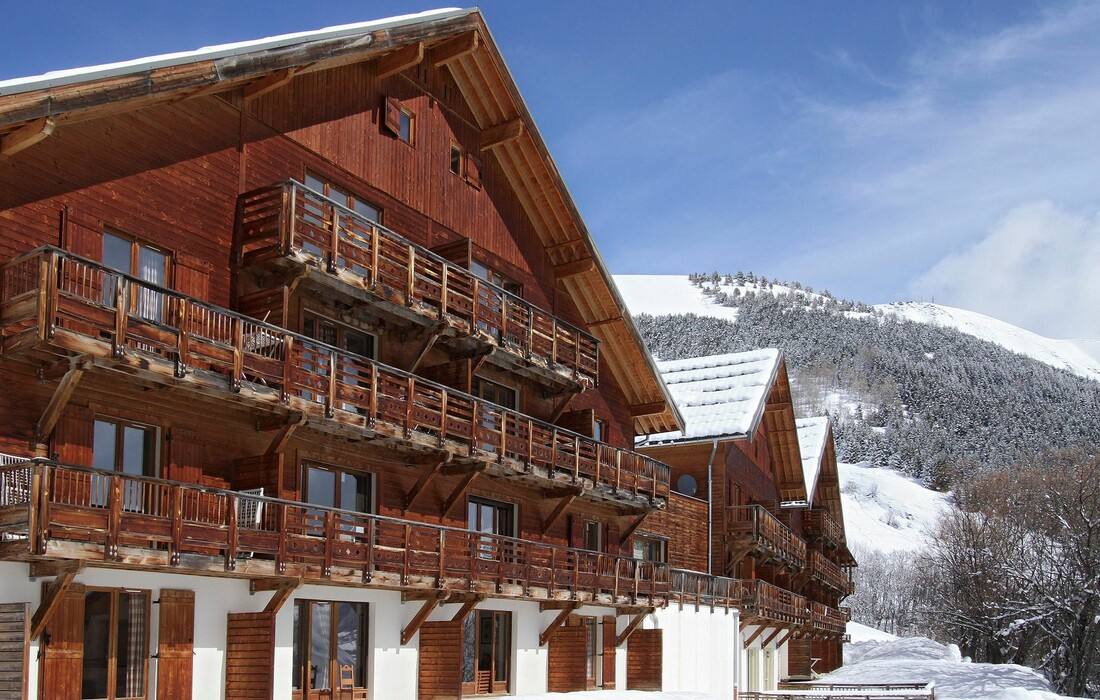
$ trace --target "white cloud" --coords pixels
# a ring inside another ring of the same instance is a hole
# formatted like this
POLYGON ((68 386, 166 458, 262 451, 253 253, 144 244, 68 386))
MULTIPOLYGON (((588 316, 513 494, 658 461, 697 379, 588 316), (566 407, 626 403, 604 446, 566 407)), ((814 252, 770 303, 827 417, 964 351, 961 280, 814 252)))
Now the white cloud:
POLYGON ((1100 337, 1100 214, 1083 215, 1068 211, 1050 202, 1039 202, 1018 206, 1007 215, 980 240, 964 249, 947 255, 913 283, 912 291, 923 298, 984 313, 1045 335, 1096 338, 1100 337))

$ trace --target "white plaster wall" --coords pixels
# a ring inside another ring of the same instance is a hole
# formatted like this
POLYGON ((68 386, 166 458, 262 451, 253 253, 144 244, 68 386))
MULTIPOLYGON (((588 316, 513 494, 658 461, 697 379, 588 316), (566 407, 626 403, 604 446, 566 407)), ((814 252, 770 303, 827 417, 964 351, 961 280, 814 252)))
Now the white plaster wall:
POLYGON ((740 654, 739 616, 736 611, 711 610, 707 607, 684 606, 682 610, 676 604, 657 611, 642 625, 647 628, 657 627, 663 630, 662 688, 666 691, 689 691, 707 694, 717 698, 732 698, 737 683, 740 654))
MULTIPOLYGON (((746 691, 769 691, 776 690, 780 681, 787 677, 787 643, 777 648, 774 642, 765 647, 761 647, 761 640, 771 635, 774 629, 770 628, 762 634, 747 648, 743 647, 739 655, 742 666, 739 676, 739 687, 746 691), (755 687, 750 682, 750 678, 756 678, 755 687)), ((750 637, 759 628, 750 625, 741 636, 742 640, 750 637)))

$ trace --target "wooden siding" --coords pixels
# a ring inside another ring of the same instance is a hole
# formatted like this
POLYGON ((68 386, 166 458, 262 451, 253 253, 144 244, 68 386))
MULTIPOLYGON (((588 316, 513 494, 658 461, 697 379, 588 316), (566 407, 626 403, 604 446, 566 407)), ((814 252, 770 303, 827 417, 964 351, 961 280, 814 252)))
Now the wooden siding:
POLYGON ((587 629, 583 626, 563 626, 555 632, 549 643, 548 660, 548 691, 561 693, 586 690, 587 650, 587 629))
POLYGON ((632 633, 627 644, 627 658, 626 689, 631 690, 662 691, 663 629, 638 629, 632 633))
POLYGON ((708 572, 707 553, 708 517, 708 505, 706 501, 673 492, 669 498, 669 504, 666 510, 656 512, 646 518, 642 529, 648 532, 668 534, 668 562, 674 568, 703 572, 708 572))
POLYGON ((162 589, 160 593, 160 611, 156 668, 157 678, 157 698, 170 698, 174 700, 189 700, 192 696, 195 596, 194 591, 162 589))
POLYGON ((30 617, 30 603, 25 603, 0 604, 0 700, 25 700, 27 685, 27 674, 29 663, 29 647, 28 640, 30 617))
POLYGON ((424 622, 419 631, 418 700, 456 700, 461 697, 463 658, 462 624, 456 621, 424 622))
POLYGON ((792 638, 787 642, 788 678, 793 679, 809 679, 813 676, 811 670, 812 662, 812 641, 808 638, 792 638))
POLYGON ((225 670, 225 700, 271 700, 273 693, 274 645, 274 634, 275 614, 268 612, 253 613, 231 613, 227 615, 226 659, 225 670))

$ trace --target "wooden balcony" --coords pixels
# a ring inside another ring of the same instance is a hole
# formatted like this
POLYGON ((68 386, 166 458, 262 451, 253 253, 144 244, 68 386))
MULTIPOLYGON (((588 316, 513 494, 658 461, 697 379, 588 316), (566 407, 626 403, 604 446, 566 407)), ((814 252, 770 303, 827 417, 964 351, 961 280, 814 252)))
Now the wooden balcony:
POLYGON ((444 323, 454 336, 477 339, 509 356, 521 367, 535 367, 586 386, 597 384, 599 360, 598 339, 514 295, 477 277, 467 269, 409 241, 390 230, 291 180, 241 195, 238 205, 236 247, 238 265, 245 268, 298 263, 321 274, 321 282, 346 285, 369 294, 373 301, 400 315, 419 317, 423 323, 444 323))
POLYGON ((805 567, 807 552, 805 542, 760 504, 748 506, 736 506, 727 508, 727 539, 731 563, 734 564, 746 555, 756 556, 764 563, 772 563, 797 572, 805 567))
POLYGON ((115 567, 249 578, 290 577, 313 583, 371 586, 403 590, 464 591, 509 598, 584 601, 623 606, 666 605, 668 597, 668 565, 519 539, 335 509, 164 480, 35 460, 0 467, 0 557, 11 560, 79 560, 115 567))
POLYGON ((801 627, 809 623, 809 608, 807 600, 802 596, 761 580, 742 580, 743 598, 741 609, 743 622, 773 626, 801 627))
POLYGON ((6 355, 20 354, 45 362, 52 356, 80 356, 92 366, 265 409, 281 418, 306 421, 312 428, 358 439, 373 439, 450 457, 454 463, 541 485, 578 485, 585 496, 643 509, 668 501, 670 467, 631 450, 614 447, 317 341, 141 281, 57 249, 46 246, 0 266, 0 350, 6 355))
POLYGON ((832 549, 842 546, 845 541, 843 527, 825 508, 815 507, 805 512, 803 516, 803 527, 808 539, 827 549, 832 549))
POLYGON ((810 566, 808 570, 810 581, 842 597, 849 595, 854 591, 853 582, 841 567, 829 559, 819 551, 812 549, 809 560, 810 566))
POLYGON ((816 602, 811 602, 807 630, 811 634, 818 638, 825 639, 837 639, 846 634, 846 628, 850 613, 847 609, 840 609, 816 602))

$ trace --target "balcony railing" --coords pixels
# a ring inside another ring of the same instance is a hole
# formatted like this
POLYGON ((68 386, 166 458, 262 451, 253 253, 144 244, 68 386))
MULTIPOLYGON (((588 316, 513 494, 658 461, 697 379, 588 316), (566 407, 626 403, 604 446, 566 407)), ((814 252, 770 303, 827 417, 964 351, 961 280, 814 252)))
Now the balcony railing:
POLYGON ((808 538, 820 541, 829 548, 840 546, 844 541, 844 532, 842 527, 834 517, 826 510, 822 508, 812 508, 803 514, 803 526, 808 538))
POLYGON ((842 596, 846 596, 852 593, 854 584, 842 568, 830 560, 819 551, 813 550, 810 557, 810 573, 811 579, 819 584, 828 588, 842 596))
POLYGON ((811 602, 809 614, 809 628, 815 633, 838 636, 846 633, 848 618, 844 611, 818 602, 811 602))
POLYGON ((745 598, 741 609, 743 617, 754 618, 765 622, 800 626, 805 625, 809 620, 808 602, 804 597, 762 580, 743 581, 745 598))
POLYGON ((322 421, 335 421, 340 427, 435 449, 441 448, 504 470, 599 489, 605 496, 633 501, 668 498, 670 468, 661 462, 626 449, 614 447, 323 343, 150 284, 57 249, 46 246, 0 266, 0 325, 5 353, 41 344, 118 362, 138 357, 141 371, 161 371, 191 385, 223 392, 247 393, 249 400, 288 405, 322 421))
POLYGON ((737 506, 727 508, 727 520, 732 548, 741 547, 762 556, 765 560, 774 561, 795 570, 801 570, 806 564, 806 543, 765 508, 759 505, 737 506))
POLYGON ((598 341, 592 336, 423 247, 414 244, 386 228, 296 182, 288 181, 241 195, 238 207, 238 264, 249 265, 280 257, 295 257, 315 263, 325 272, 433 319, 445 321, 465 334, 474 334, 525 361, 589 384, 597 383, 599 362, 598 341))
POLYGON ((665 605, 668 597, 668 565, 514 538, 342 510, 147 477, 37 461, 0 467, 0 484, 12 485, 0 498, 0 530, 5 535, 2 550, 7 556, 43 556, 80 559, 193 573, 223 573, 240 576, 297 576, 309 581, 375 585, 385 587, 475 591, 504 597, 589 600, 618 604, 665 605))

